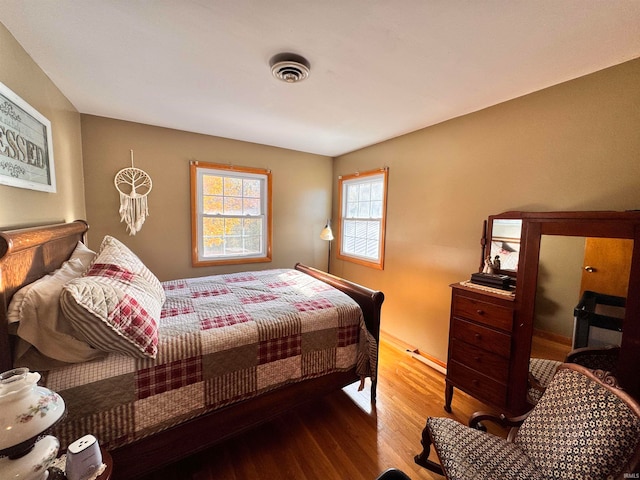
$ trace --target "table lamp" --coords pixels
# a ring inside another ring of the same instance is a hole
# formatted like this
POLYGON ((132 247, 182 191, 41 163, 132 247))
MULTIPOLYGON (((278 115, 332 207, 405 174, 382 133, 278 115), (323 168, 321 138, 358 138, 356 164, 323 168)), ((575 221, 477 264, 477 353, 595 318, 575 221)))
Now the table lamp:
POLYGON ((41 377, 39 373, 30 372, 28 368, 17 368, 0 374, 0 479, 45 480, 49 475, 47 469, 55 459, 59 448, 59 441, 53 436, 43 434, 62 419, 65 411, 64 401, 58 394, 37 384, 41 377))

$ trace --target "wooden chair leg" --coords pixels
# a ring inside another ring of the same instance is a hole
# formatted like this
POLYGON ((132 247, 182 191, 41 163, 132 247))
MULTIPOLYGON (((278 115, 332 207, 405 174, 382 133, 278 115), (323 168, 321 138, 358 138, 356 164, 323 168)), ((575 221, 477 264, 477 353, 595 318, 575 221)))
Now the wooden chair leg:
POLYGON ((429 431, 426 425, 422 432, 422 436, 421 443, 423 447, 423 451, 419 454, 414 457, 414 461, 419 465, 431 471, 444 476, 443 468, 438 464, 428 459, 430 452, 431 443, 432 443, 429 431))

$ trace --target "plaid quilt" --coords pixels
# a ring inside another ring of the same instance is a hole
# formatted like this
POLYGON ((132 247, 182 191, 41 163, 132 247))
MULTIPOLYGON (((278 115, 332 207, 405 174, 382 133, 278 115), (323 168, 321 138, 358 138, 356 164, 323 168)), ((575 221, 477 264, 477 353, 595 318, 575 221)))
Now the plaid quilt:
POLYGON ((363 377, 375 372, 374 339, 366 330, 359 305, 339 290, 296 270, 282 269, 231 274, 163 282, 166 298, 161 315, 157 359, 136 358, 114 353, 103 359, 52 370, 44 376, 46 386, 62 395, 67 407, 67 418, 53 432, 60 440, 62 448, 85 434, 95 434, 103 447, 110 449, 122 446, 218 408, 251 398, 284 385, 357 366, 357 372, 363 377))

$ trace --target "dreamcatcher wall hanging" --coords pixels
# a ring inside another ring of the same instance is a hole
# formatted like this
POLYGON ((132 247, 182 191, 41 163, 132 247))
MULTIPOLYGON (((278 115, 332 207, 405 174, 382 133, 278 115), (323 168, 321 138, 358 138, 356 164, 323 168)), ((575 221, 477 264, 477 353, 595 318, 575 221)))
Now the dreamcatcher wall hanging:
POLYGON ((134 235, 141 230, 143 224, 149 214, 148 210, 147 197, 152 188, 152 181, 149 175, 142 170, 134 167, 133 154, 133 150, 131 150, 131 167, 120 170, 116 175, 114 179, 114 184, 120 195, 120 206, 119 210, 121 221, 126 223, 129 234, 134 235))

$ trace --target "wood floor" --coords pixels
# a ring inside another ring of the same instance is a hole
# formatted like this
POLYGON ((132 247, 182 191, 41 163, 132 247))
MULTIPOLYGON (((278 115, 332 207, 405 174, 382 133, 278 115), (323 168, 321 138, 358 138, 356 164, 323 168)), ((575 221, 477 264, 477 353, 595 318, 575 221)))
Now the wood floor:
MULTIPOLYGON (((368 385, 363 392, 357 392, 356 385, 314 400, 290 413, 229 441, 145 477, 144 480, 247 480, 310 479, 373 480, 383 471, 391 467, 401 468, 413 479, 443 479, 413 463, 413 457, 421 451, 421 433, 427 416, 447 416, 466 423, 471 413, 478 410, 488 410, 485 406, 458 390, 454 394, 451 415, 444 412, 444 376, 383 339, 380 346, 378 396, 375 408, 370 405, 368 385)), ((502 435, 502 431, 490 428, 491 432, 502 435)))

